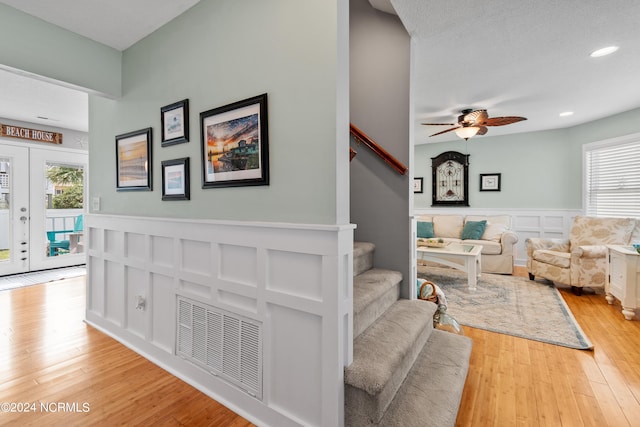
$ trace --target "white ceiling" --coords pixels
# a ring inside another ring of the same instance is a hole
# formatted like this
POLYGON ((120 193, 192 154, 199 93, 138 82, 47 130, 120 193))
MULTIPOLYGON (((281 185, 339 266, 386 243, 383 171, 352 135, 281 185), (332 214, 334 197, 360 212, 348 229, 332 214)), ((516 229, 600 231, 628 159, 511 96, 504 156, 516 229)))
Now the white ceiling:
MULTIPOLYGON (((414 94, 417 142, 438 142, 457 138, 451 133, 432 138, 427 136, 447 127, 421 126, 421 122, 453 122, 463 108, 487 108, 490 116, 514 115, 528 117, 526 121, 502 127, 490 127, 487 136, 568 127, 640 107, 640 90, 635 78, 640 68, 640 3, 636 0, 539 0, 535 2, 503 0, 370 0, 372 5, 387 12, 396 12, 414 40, 414 94), (608 57, 589 58, 590 51, 611 44, 620 46, 619 51, 608 57), (574 111, 573 117, 558 117, 562 111, 574 111)), ((3 3, 119 50, 125 49, 196 4, 196 0, 0 0, 3 3)), ((0 117, 78 130, 87 130, 87 97, 84 93, 5 71, 0 69, 0 117)))
POLYGON ((524 116, 529 120, 502 127, 490 127, 487 135, 476 138, 572 126, 640 107, 640 86, 637 81, 640 67, 640 2, 636 0, 538 0, 534 2, 507 0, 369 0, 375 6, 391 3, 410 35, 414 38, 415 66, 414 94, 417 143, 438 142, 457 138, 453 132, 429 139, 430 134, 447 129, 443 126, 421 126, 421 122, 453 122, 463 108, 486 108, 490 116, 524 116), (616 45, 621 48, 609 57, 594 58, 588 56, 592 51, 608 45, 616 45), (574 116, 558 117, 563 111, 574 111, 574 116))
MULTIPOLYGON (((51 23, 121 51, 129 47, 196 4, 200 0, 10 0, 0 0, 0 2, 51 23)), ((0 69, 0 117, 81 131, 88 131, 88 97, 86 93, 40 80, 35 80, 31 76, 0 69)))

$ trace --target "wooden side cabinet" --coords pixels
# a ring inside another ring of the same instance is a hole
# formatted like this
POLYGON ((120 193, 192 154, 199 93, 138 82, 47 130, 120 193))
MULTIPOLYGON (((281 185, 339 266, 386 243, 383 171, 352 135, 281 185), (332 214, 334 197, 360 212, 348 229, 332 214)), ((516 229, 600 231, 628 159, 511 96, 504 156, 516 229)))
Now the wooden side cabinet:
POLYGON ((608 245, 609 258, 607 276, 607 280, 605 286, 606 298, 609 304, 613 304, 615 298, 620 300, 622 307, 622 313, 627 320, 632 320, 635 316, 635 309, 640 306, 640 256, 632 246, 628 246, 608 245))

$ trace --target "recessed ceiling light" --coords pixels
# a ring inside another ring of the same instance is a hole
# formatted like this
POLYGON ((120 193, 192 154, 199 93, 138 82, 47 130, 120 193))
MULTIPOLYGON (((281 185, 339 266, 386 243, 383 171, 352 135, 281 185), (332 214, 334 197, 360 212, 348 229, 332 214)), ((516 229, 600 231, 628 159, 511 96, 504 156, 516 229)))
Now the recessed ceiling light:
POLYGON ((574 114, 572 111, 566 111, 559 114, 560 117, 565 117, 570 116, 574 114))
POLYGON ((617 46, 609 46, 597 50, 592 52, 590 55, 592 57, 600 57, 608 55, 613 53, 619 49, 619 47, 617 46))

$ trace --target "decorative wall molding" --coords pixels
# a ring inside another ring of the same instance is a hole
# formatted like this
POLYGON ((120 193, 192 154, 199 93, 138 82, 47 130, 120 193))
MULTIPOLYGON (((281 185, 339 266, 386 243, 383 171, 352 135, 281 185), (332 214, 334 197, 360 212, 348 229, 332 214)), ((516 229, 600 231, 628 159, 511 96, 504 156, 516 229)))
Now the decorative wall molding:
POLYGON ((515 265, 525 266, 527 259, 525 244, 526 238, 537 237, 568 239, 571 226, 575 216, 583 214, 581 209, 486 209, 459 208, 414 209, 414 215, 428 214, 432 215, 443 214, 472 215, 508 215, 512 217, 512 229, 518 236, 518 241, 514 249, 515 265))
POLYGON ((134 217, 90 214, 85 218, 87 256, 87 321, 255 423, 263 425, 293 426, 297 425, 338 426, 343 424, 343 368, 352 361, 352 316, 353 226, 255 223, 134 217), (253 320, 262 324, 263 397, 250 395, 233 385, 176 355, 176 306, 178 295, 253 320))

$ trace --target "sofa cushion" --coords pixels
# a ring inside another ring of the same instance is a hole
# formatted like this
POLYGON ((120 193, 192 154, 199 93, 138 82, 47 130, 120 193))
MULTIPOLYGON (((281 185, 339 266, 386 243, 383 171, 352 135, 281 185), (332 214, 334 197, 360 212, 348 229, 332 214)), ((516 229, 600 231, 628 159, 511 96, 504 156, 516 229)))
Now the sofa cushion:
POLYGON ((461 243, 465 244, 482 246, 481 254, 486 255, 498 255, 502 253, 502 246, 500 243, 491 241, 481 240, 465 240, 461 243))
POLYGON ((464 221, 464 217, 460 215, 439 215, 433 217, 435 237, 441 238, 439 237, 455 238, 460 238, 462 233, 463 225, 464 221))
POLYGON ((420 238, 431 238, 435 237, 433 223, 431 222, 418 221, 417 224, 417 237, 420 238))
POLYGON ((574 219, 569 238, 571 247, 587 245, 628 244, 635 226, 635 220, 628 218, 601 218, 578 216, 574 219))
POLYGON ((511 229, 511 216, 507 215, 492 215, 486 216, 474 215, 470 215, 466 217, 466 221, 477 221, 486 220, 488 224, 500 224, 504 225, 507 229, 511 229))
POLYGON ((484 232, 480 239, 495 242, 501 242, 502 234, 509 229, 507 226, 501 223, 496 223, 488 222, 485 227, 484 232))
POLYGON ((562 268, 569 268, 570 266, 571 257, 570 253, 559 252, 548 250, 537 250, 533 252, 533 259, 540 262, 553 265, 562 268))
POLYGON ((486 225, 486 219, 481 221, 466 221, 463 228, 461 236, 462 240, 467 240, 471 239, 473 240, 477 240, 481 239, 485 229, 486 225))

